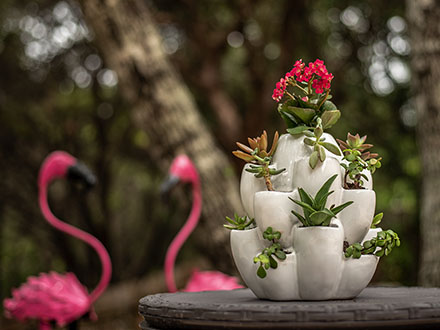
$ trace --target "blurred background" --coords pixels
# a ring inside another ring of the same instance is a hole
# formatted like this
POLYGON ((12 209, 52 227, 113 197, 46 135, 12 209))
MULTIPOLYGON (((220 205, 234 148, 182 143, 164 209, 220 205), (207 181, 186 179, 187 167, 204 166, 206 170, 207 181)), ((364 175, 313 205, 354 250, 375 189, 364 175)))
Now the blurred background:
MULTIPOLYGON (((97 236, 109 250, 114 268, 111 287, 97 305, 98 323, 83 322, 84 329, 100 329, 112 322, 112 329, 136 328, 137 321, 137 299, 148 294, 166 290, 161 271, 166 248, 187 217, 191 203, 188 187, 179 187, 167 204, 160 199, 159 190, 177 142, 149 130, 160 115, 143 118, 139 100, 149 98, 142 88, 154 84, 155 76, 140 70, 141 85, 122 69, 124 47, 114 50, 106 39, 100 21, 107 22, 107 31, 124 36, 137 23, 129 19, 110 21, 116 11, 92 8, 96 1, 2 0, 0 4, 0 232, 0 294, 2 299, 31 275, 49 271, 73 271, 84 284, 92 289, 100 277, 100 265, 94 252, 85 245, 54 230, 41 217, 37 202, 37 175, 41 162, 49 152, 57 149, 66 150, 89 165, 97 175, 99 184, 87 194, 64 181, 56 182, 50 189, 50 205, 57 216, 97 236)), ((162 56, 175 80, 195 102, 192 106, 210 137, 210 151, 226 159, 222 168, 237 191, 242 163, 233 158, 234 142, 259 135, 265 128, 271 137, 276 129, 281 133, 286 130, 271 96, 275 84, 299 57, 308 62, 320 57, 335 77, 332 84, 333 99, 342 113, 341 121, 329 131, 337 138, 345 139, 347 132, 364 134, 383 158, 383 166, 374 176, 378 212, 384 212, 383 228, 393 228, 402 238, 402 246, 380 262, 373 281, 377 285, 417 285, 420 237, 419 224, 421 165, 416 140, 417 116, 410 88, 413 81, 409 58, 412 50, 409 38, 410 24, 405 16, 405 2, 399 0, 387 1, 260 1, 126 0, 126 7, 142 4, 137 18, 154 27, 160 36, 160 54, 140 48, 137 52, 140 62, 148 63, 162 56)), ((219 269, 234 274, 226 242, 223 253, 206 253, 210 226, 221 227, 225 215, 233 215, 233 208, 225 208, 223 213, 204 213, 203 225, 195 231, 178 256, 178 279, 182 284, 193 266, 219 269)), ((2 318, 1 329, 28 329, 25 325, 2 318)), ((222 176, 212 174, 211 186, 222 176)), ((215 197, 204 201, 208 210, 215 197)), ((119 10, 119 17, 135 14, 119 10)), ((171 90, 168 98, 180 98, 171 90)), ((166 126, 165 133, 179 128, 166 126)), ((181 151, 188 147, 183 142, 181 151)))

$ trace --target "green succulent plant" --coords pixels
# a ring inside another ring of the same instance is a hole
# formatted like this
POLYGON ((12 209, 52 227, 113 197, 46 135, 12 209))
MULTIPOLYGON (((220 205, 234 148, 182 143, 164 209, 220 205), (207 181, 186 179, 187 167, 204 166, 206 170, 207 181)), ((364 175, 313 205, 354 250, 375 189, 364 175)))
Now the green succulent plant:
POLYGON ((251 139, 253 138, 248 138, 249 147, 239 142, 236 142, 237 146, 242 150, 238 150, 231 152, 237 157, 251 164, 250 167, 245 170, 253 174, 258 178, 264 178, 266 186, 268 191, 274 191, 270 177, 272 175, 277 175, 281 173, 285 170, 284 168, 279 170, 269 167, 271 163, 273 155, 277 146, 279 135, 277 131, 275 132, 271 149, 267 152, 268 142, 267 133, 264 129, 262 136, 251 139))
POLYGON ((381 167, 381 157, 376 153, 372 153, 367 150, 373 147, 373 145, 365 143, 367 136, 360 137, 359 134, 354 135, 347 133, 347 141, 337 140, 343 152, 345 161, 340 164, 345 169, 344 184, 344 188, 349 189, 362 189, 364 183, 362 179, 368 180, 367 176, 362 172, 365 170, 369 170, 373 175, 377 169, 381 167), (351 182, 347 179, 350 178, 351 182))
POLYGON ((278 231, 273 231, 273 227, 268 227, 263 233, 263 238, 272 242, 270 246, 266 248, 258 255, 253 259, 253 263, 261 263, 257 270, 257 276, 261 278, 265 278, 267 276, 267 272, 270 268, 275 269, 278 267, 278 263, 274 257, 282 261, 286 259, 286 254, 283 250, 279 242, 278 242, 281 237, 281 233, 278 231))
POLYGON ((234 219, 232 219, 227 216, 226 217, 226 221, 230 223, 228 224, 224 224, 223 226, 228 229, 233 230, 245 230, 250 228, 255 222, 253 218, 248 218, 247 216, 239 217, 238 214, 234 213, 234 219))
POLYGON ((350 201, 336 207, 333 204, 329 209, 325 207, 329 195, 335 191, 329 191, 331 185, 337 177, 337 173, 326 181, 319 190, 314 197, 307 193, 304 189, 300 188, 298 189, 301 201, 290 198, 289 199, 298 205, 303 209, 304 216, 293 210, 291 211, 300 221, 305 226, 329 226, 331 219, 335 217, 341 211, 354 202, 350 201))
POLYGON ((361 255, 373 254, 379 257, 385 256, 389 255, 392 251, 394 247, 400 247, 400 239, 397 233, 396 233, 390 229, 388 230, 379 232, 376 237, 366 241, 361 244, 359 243, 355 243, 349 246, 345 250, 345 257, 348 258, 352 257, 357 259, 361 257, 361 255))
POLYGON ((336 122, 334 118, 339 118, 340 114, 339 110, 333 110, 339 112, 333 113, 330 111, 325 111, 321 119, 321 117, 316 118, 316 127, 300 126, 292 128, 288 128, 287 130, 290 134, 295 135, 303 134, 307 137, 304 138, 304 143, 309 146, 314 148, 311 155, 310 154, 309 163, 310 167, 313 169, 317 166, 318 160, 322 162, 326 159, 326 154, 325 149, 336 155, 341 155, 339 148, 335 145, 329 142, 325 142, 325 137, 322 136, 325 128, 329 127, 328 124, 331 123, 336 122), (326 114, 330 114, 327 117, 326 114))

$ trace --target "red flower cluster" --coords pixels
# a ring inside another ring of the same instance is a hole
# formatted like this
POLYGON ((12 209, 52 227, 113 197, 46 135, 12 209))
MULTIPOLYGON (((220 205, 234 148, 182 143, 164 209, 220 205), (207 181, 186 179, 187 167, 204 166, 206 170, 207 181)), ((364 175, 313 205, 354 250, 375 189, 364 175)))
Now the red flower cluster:
POLYGON ((299 82, 304 82, 308 83, 312 79, 312 87, 317 94, 322 93, 330 88, 331 82, 334 77, 333 74, 329 73, 327 69, 322 60, 316 59, 315 62, 310 62, 307 67, 301 59, 296 61, 291 71, 286 73, 285 77, 281 78, 273 92, 272 98, 276 101, 280 101, 283 96, 287 86, 291 80, 299 82))

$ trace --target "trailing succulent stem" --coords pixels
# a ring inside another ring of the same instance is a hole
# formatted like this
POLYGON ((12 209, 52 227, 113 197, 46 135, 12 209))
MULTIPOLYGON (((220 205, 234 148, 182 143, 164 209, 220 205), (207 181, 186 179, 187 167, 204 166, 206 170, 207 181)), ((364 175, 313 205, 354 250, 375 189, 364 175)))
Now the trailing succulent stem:
POLYGON ((272 227, 268 227, 263 233, 263 238, 272 242, 273 244, 266 248, 258 255, 253 259, 253 263, 261 263, 257 270, 257 276, 261 278, 265 278, 267 274, 267 270, 271 268, 276 270, 278 263, 274 257, 282 261, 286 259, 286 253, 282 249, 280 243, 278 242, 281 237, 281 233, 278 231, 273 231, 272 227))
POLYGON ((230 223, 228 224, 224 224, 223 226, 228 229, 233 230, 243 230, 250 229, 252 225, 253 226, 255 222, 253 218, 252 219, 247 217, 246 215, 242 217, 239 217, 235 212, 234 214, 234 219, 232 219, 227 216, 226 217, 226 221, 230 223))
POLYGON ((332 218, 336 217, 336 215, 345 208, 353 203, 353 201, 349 201, 339 206, 332 205, 329 209, 325 207, 329 195, 335 191, 329 191, 331 185, 337 177, 336 173, 325 182, 314 197, 307 193, 304 189, 300 188, 298 189, 301 201, 288 198, 302 208, 304 216, 293 210, 291 211, 299 220, 304 226, 329 226, 332 218))
POLYGON ((367 150, 373 147, 373 145, 364 143, 366 140, 367 136, 360 137, 359 134, 352 135, 348 132, 346 142, 338 139, 337 140, 343 152, 344 156, 341 166, 345 169, 344 182, 344 188, 349 189, 364 189, 363 186, 364 183, 362 179, 369 180, 363 172, 365 170, 369 170, 373 174, 375 173, 376 169, 381 167, 381 157, 376 153, 371 153, 367 150))
POLYGON ((277 146, 279 136, 277 131, 275 132, 271 150, 267 151, 268 144, 267 133, 264 129, 262 136, 252 139, 248 138, 249 147, 239 142, 235 142, 241 150, 232 151, 234 155, 250 164, 250 167, 245 170, 254 174, 258 178, 264 178, 265 183, 268 191, 274 191, 270 177, 282 173, 285 169, 278 170, 270 167, 273 155, 277 146))
POLYGON ((349 246, 345 250, 345 257, 348 258, 352 257, 357 259, 361 257, 361 255, 373 254, 380 257, 389 255, 394 247, 400 247, 400 239, 395 231, 389 230, 379 232, 376 237, 364 242, 363 244, 355 243, 349 246))

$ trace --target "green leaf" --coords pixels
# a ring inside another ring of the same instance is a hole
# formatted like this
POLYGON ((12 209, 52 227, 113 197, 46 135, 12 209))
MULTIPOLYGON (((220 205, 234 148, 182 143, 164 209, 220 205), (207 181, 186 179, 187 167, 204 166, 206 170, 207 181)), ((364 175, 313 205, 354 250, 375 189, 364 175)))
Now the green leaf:
POLYGON ((286 112, 292 114, 306 124, 309 124, 310 122, 316 114, 316 111, 312 109, 308 108, 304 108, 291 106, 288 106, 287 109, 282 109, 286 112))
POLYGON ((335 104, 328 100, 332 97, 331 96, 330 94, 328 97, 327 95, 327 99, 321 107, 321 110, 325 111, 329 111, 336 110, 337 108, 335 104))
POLYGON ((287 127, 290 128, 296 127, 298 124, 298 122, 294 116, 287 113, 286 112, 279 109, 280 110, 278 110, 281 117, 284 121, 285 122, 287 127))
POLYGON ((306 210, 311 213, 314 213, 316 210, 313 209, 313 207, 306 203, 301 201, 295 200, 291 200, 295 203, 300 206, 305 210, 306 210))
POLYGON ((313 131, 316 138, 318 140, 320 139, 323 133, 323 131, 322 126, 318 124, 317 127, 315 127, 314 131, 313 131))
POLYGON ((353 249, 354 250, 352 246, 350 246, 346 249, 345 256, 346 257, 348 258, 351 257, 353 253, 353 249))
POLYGON ((327 129, 333 126, 339 119, 341 115, 340 111, 338 110, 327 110, 329 111, 324 111, 324 112, 321 117, 323 129, 327 129))
POLYGON ((327 212, 321 211, 317 211, 309 215, 310 220, 313 225, 317 226, 321 225, 326 222, 331 218, 327 212))
POLYGON ((316 167, 318 160, 318 152, 316 151, 314 151, 311 155, 309 159, 309 164, 312 169, 314 169, 316 167))
POLYGON ((279 170, 273 169, 269 169, 269 174, 272 175, 277 175, 281 173, 287 169, 284 168, 279 170))
POLYGON ((276 269, 278 265, 277 261, 271 256, 269 257, 270 263, 270 267, 274 269, 276 269))
POLYGON ((305 139, 303 140, 305 144, 309 146, 313 146, 315 145, 315 141, 311 139, 306 137, 307 138, 303 138, 305 139))
POLYGON ((263 254, 259 255, 259 257, 260 261, 264 264, 268 264, 269 262, 269 257, 266 255, 264 254, 263 254))
POLYGON ((305 218, 301 215, 293 210, 291 210, 292 214, 294 214, 298 219, 304 226, 309 226, 309 225, 305 218))
POLYGON ((337 214, 348 206, 352 204, 353 202, 354 201, 349 201, 345 203, 336 207, 330 209, 335 215, 337 214))
POLYGON ((376 227, 381 221, 383 217, 383 212, 382 212, 378 214, 373 218, 373 219, 372 223, 371 228, 376 228, 376 227))
POLYGON ((285 260, 286 259, 286 255, 283 251, 279 250, 275 252, 276 257, 281 260, 285 260))
POLYGON ((260 265, 257 271, 257 276, 261 278, 265 278, 267 274, 265 270, 262 266, 263 265, 260 265))
POLYGON ((313 208, 316 210, 323 210, 325 206, 325 204, 329 195, 330 195, 335 192, 333 191, 329 191, 331 192, 327 192, 325 196, 319 200, 319 201, 315 199, 315 203, 313 204, 313 208))
POLYGON ((372 245, 371 241, 369 239, 367 242, 366 240, 363 244, 363 246, 365 249, 369 249, 372 245))
POLYGON ((353 247, 358 250, 362 250, 363 248, 361 244, 359 243, 355 243, 354 242, 353 247))
POLYGON ((384 255, 384 250, 382 249, 378 251, 375 253, 376 256, 381 257, 384 255))
POLYGON ((355 249, 353 252, 353 258, 358 259, 361 257, 361 251, 355 249))
POLYGON ((372 246, 374 247, 371 247, 362 251, 362 254, 366 255, 369 254, 373 254, 376 248, 377 247, 372 246))
POLYGON ((252 173, 258 173, 262 172, 263 169, 261 168, 246 168, 245 171, 252 173))
POLYGON ((321 162, 324 162, 325 158, 326 160, 326 155, 324 147, 323 147, 320 145, 318 145, 318 148, 319 158, 321 162))
POLYGON ((317 205, 325 204, 327 199, 328 193, 332 184, 335 180, 338 175, 336 174, 332 176, 321 186, 321 187, 315 196, 315 200, 317 205))
POLYGON ((287 131, 289 133, 293 135, 296 135, 301 134, 305 131, 306 131, 311 128, 310 127, 302 125, 292 128, 288 128, 287 131))
POLYGON ((321 145, 329 151, 336 155, 340 156, 341 154, 340 149, 335 145, 331 143, 327 142, 320 142, 321 145))
MULTIPOLYGON (((300 197, 301 201, 302 201, 310 205, 313 205, 314 203, 314 198, 309 194, 302 188, 299 188, 298 190, 300 197)), ((292 199, 291 199, 292 201, 294 200, 292 199)))

